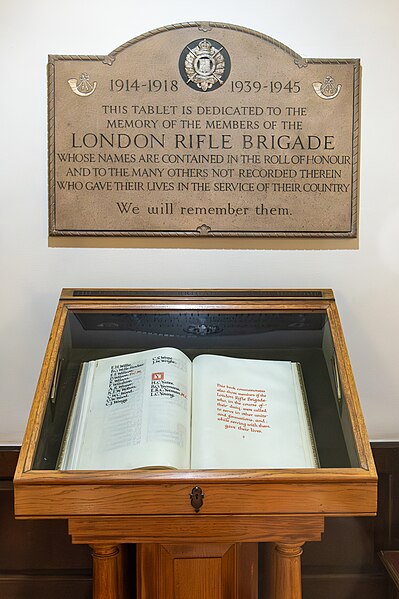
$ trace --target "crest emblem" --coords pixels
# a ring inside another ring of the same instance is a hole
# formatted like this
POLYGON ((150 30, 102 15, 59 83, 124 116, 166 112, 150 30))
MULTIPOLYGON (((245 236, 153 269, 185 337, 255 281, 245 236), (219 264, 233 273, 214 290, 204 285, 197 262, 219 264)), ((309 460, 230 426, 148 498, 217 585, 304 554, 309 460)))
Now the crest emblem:
POLYGON ((342 87, 341 84, 336 85, 333 77, 329 75, 325 77, 324 82, 317 82, 313 83, 313 88, 316 94, 321 98, 326 100, 330 100, 336 98, 340 92, 342 87))
POLYGON ((226 49, 216 41, 204 38, 200 40, 196 40, 186 46, 181 55, 179 63, 180 73, 186 84, 193 89, 204 92, 211 91, 219 88, 225 82, 229 75, 231 66, 230 59, 226 49))
POLYGON ((76 95, 83 96, 89 96, 96 90, 97 82, 90 83, 90 76, 86 73, 81 73, 79 80, 75 79, 69 79, 68 82, 72 90, 76 95))

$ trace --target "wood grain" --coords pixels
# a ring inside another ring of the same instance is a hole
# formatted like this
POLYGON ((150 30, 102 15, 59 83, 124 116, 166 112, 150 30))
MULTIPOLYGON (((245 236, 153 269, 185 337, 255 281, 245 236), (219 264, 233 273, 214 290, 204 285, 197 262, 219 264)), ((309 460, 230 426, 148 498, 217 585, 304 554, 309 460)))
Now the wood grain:
MULTIPOLYGON (((399 443, 371 443, 378 472, 379 506, 377 518, 335 517, 326 519, 321 542, 305 543, 302 559, 302 582, 304 599, 327 599, 348 598, 354 595, 363 599, 388 599, 388 576, 376 556, 380 549, 399 549, 399 443)), ((25 596, 34 599, 88 599, 91 595, 92 578, 91 573, 92 561, 87 546, 83 544, 73 545, 67 529, 67 522, 51 520, 18 520, 14 519, 12 481, 20 448, 0 447, 0 506, 0 596, 9 599, 20 599, 25 596)), ((269 578, 263 553, 268 544, 260 544, 260 559, 259 572, 254 572, 255 579, 260 578, 259 596, 263 599, 272 599, 265 586, 269 578)), ((156 562, 150 554, 148 559, 151 576, 138 572, 137 583, 148 587, 148 598, 153 599, 157 596, 151 585, 159 581, 156 571, 156 562)), ((244 593, 252 566, 243 564, 244 575, 239 591, 244 593)), ((135 572, 135 556, 131 555, 129 563, 129 580, 134 584, 135 572)), ((137 554, 143 547, 147 552, 151 548, 159 548, 156 544, 146 543, 137 545, 137 554)), ((240 543, 237 548, 244 547, 253 545, 248 543, 240 543)), ((129 551, 134 552, 134 546, 128 546, 129 551)), ((137 557, 137 568, 141 562, 137 557)))
POLYGON ((157 516, 103 517, 92 518, 88 517, 69 518, 69 531, 75 543, 108 543, 112 540, 117 543, 142 543, 146 542, 179 543, 186 543, 188 539, 194 539, 198 542, 213 543, 243 541, 248 542, 271 541, 319 541, 324 528, 324 518, 320 516, 291 517, 283 516, 243 516, 231 515, 213 516, 186 515, 182 516, 157 516))
POLYGON ((115 545, 92 545, 93 567, 93 596, 96 599, 123 599, 122 590, 121 574, 119 565, 120 561, 120 548, 115 545))
POLYGON ((272 596, 276 599, 302 599, 301 568, 301 564, 300 559, 302 552, 301 544, 276 544, 275 549, 275 584, 274 593, 272 590, 272 596))
MULTIPOLYGON (((374 515, 376 508, 376 486, 371 483, 322 483, 322 473, 320 483, 303 483, 299 480, 288 483, 265 484, 247 483, 233 485, 221 483, 219 485, 203 486, 206 498, 200 514, 222 514, 226 513, 245 514, 301 514, 346 515, 374 515)), ((16 515, 20 517, 65 517, 84 514, 89 515, 180 514, 194 514, 189 498, 192 486, 179 484, 160 486, 161 492, 155 492, 151 485, 133 485, 108 484, 104 485, 77 484, 73 485, 19 485, 15 488, 16 506, 16 515)))
POLYGON ((256 544, 242 543, 235 544, 225 543, 213 544, 193 543, 189 545, 186 541, 185 545, 157 544, 138 545, 138 568, 140 572, 140 583, 137 593, 137 599, 184 599, 188 597, 197 599, 258 599, 258 574, 257 570, 258 552, 256 544))

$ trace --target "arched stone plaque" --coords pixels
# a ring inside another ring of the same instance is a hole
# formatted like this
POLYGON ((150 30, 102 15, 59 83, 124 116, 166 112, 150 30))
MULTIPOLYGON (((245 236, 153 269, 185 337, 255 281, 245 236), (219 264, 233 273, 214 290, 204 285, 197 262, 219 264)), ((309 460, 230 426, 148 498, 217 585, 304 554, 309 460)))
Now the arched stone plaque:
POLYGON ((262 34, 236 26, 216 23, 189 23, 162 28, 133 39, 106 56, 50 56, 48 69, 49 85, 49 135, 50 235, 122 236, 355 237, 357 232, 359 101, 359 59, 304 59, 282 44, 262 34))

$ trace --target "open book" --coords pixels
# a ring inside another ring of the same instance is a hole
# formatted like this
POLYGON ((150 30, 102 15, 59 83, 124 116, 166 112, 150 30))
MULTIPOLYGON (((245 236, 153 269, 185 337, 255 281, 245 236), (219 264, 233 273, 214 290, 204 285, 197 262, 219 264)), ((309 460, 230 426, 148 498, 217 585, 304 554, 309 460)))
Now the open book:
POLYGON ((83 469, 126 469, 158 467, 186 469, 227 469, 316 467, 318 462, 299 364, 286 361, 253 360, 212 355, 200 355, 191 362, 183 352, 173 348, 162 348, 83 363, 58 461, 58 468, 66 470, 83 469))

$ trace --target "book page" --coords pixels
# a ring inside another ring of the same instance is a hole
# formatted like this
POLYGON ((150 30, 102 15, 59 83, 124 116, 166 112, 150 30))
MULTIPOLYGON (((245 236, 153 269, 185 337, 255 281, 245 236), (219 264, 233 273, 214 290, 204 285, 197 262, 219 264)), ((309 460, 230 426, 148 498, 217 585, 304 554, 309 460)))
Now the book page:
POLYGON ((181 351, 171 348, 161 348, 89 362, 89 370, 93 370, 92 381, 84 422, 81 428, 79 450, 74 452, 75 458, 68 468, 73 469, 129 469, 147 467, 161 467, 188 468, 190 459, 191 379, 191 362, 181 351))
POLYGON ((316 467, 312 448, 313 440, 306 420, 302 397, 298 393, 298 386, 292 363, 287 361, 253 360, 206 355, 196 357, 193 364, 192 448, 192 468, 214 468, 223 469, 316 467))
POLYGON ((80 371, 73 397, 72 403, 64 433, 61 449, 57 462, 57 469, 72 469, 76 465, 83 440, 87 412, 90 405, 90 397, 93 375, 95 370, 94 366, 95 362, 86 362, 81 365, 80 371))

